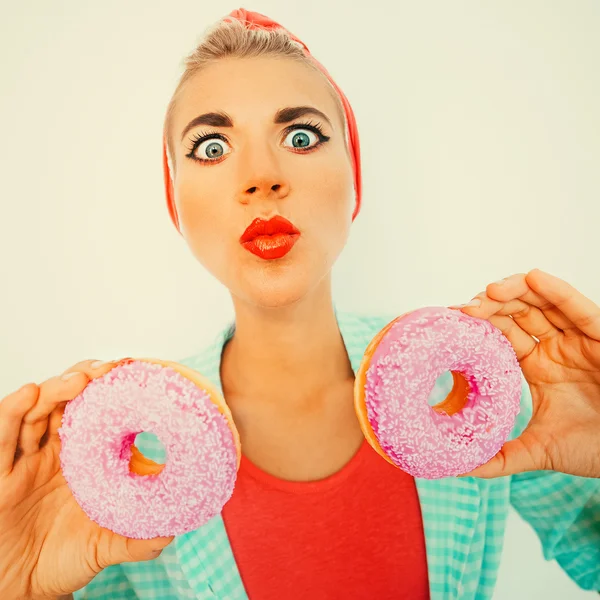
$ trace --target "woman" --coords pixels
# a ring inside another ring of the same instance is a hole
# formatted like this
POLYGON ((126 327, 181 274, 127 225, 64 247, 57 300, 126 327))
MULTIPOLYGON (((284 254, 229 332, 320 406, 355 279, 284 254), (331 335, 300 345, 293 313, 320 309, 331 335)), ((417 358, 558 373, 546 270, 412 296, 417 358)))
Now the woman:
MULTIPOLYGON (((197 259, 231 291, 236 321, 205 351, 184 361, 220 385, 240 432, 244 456, 233 496, 219 516, 198 530, 175 539, 129 540, 98 527, 80 511, 60 474, 58 429, 64 404, 113 365, 82 362, 38 386, 30 383, 0 402, 0 590, 1 598, 44 598, 74 595, 83 598, 411 598, 491 598, 497 570, 509 501, 537 530, 548 558, 555 558, 577 583, 588 590, 600 588, 600 308, 567 284, 539 270, 512 276, 477 295, 480 305, 456 307, 498 325, 514 346, 526 378, 521 413, 512 439, 492 461, 465 477, 418 481, 380 459, 364 440, 353 411, 353 378, 368 341, 395 315, 371 317, 336 312, 331 295, 331 268, 344 246, 360 204, 360 165, 356 129, 348 102, 301 42, 261 15, 239 9, 210 33, 191 58, 168 111, 165 127, 167 192, 171 217, 197 259), (260 226, 280 228, 272 239, 255 237, 260 226)), ((147 439, 140 447, 150 457, 155 450, 147 439)), ((440 401, 450 389, 439 387, 440 401)))

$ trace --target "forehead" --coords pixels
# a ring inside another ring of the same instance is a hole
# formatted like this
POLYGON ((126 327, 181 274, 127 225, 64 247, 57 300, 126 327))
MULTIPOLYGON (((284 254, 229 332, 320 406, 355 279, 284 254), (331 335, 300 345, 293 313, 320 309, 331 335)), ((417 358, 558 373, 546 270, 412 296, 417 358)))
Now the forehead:
POLYGON ((253 58, 231 58, 221 59, 205 67, 186 82, 179 94, 173 117, 173 127, 177 138, 188 122, 200 113, 214 111, 223 111, 230 115, 236 126, 263 121, 272 122, 274 113, 281 108, 291 106, 310 105, 322 110, 337 127, 342 127, 341 118, 334 97, 335 92, 322 74, 308 65, 286 57, 257 57, 253 58))

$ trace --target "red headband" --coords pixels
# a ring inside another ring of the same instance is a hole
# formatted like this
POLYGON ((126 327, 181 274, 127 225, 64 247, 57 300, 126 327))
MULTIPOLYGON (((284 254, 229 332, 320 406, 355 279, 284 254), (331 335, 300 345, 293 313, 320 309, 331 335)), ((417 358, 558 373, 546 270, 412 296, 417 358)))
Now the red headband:
MULTIPOLYGON (((347 122, 349 138, 349 146, 352 162, 356 194, 356 205, 352 217, 353 221, 361 208, 362 183, 360 163, 360 147, 356 120, 351 105, 342 91, 333 80, 325 68, 311 55, 313 61, 327 78, 338 94, 343 106, 347 122)), ((247 11, 241 8, 235 10, 222 20, 227 21, 236 19, 245 24, 248 29, 283 29, 289 36, 293 40, 302 46, 306 53, 310 56, 310 51, 302 41, 279 24, 267 17, 259 13, 247 11)), ((173 188, 170 176, 167 154, 166 135, 166 130, 163 134, 163 164, 164 178, 168 209, 172 220, 176 227, 181 233, 173 195, 173 188)))

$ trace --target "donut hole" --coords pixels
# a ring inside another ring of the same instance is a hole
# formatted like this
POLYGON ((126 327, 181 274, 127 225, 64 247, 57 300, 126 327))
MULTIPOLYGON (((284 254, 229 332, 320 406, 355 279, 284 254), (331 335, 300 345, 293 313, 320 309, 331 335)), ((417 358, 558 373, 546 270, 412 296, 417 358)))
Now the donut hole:
POLYGON ((129 464, 130 471, 135 474, 144 476, 151 475, 158 475, 164 469, 165 463, 163 462, 157 462, 143 453, 135 444, 139 443, 151 448, 155 459, 161 456, 163 461, 166 459, 166 452, 164 446, 158 437, 151 432, 138 432, 140 433, 128 436, 128 442, 130 443, 131 457, 129 464))
MULTIPOLYGON (((464 375, 454 371, 449 371, 453 379, 453 387, 445 399, 437 404, 431 404, 431 397, 430 402, 431 408, 438 413, 446 414, 450 416, 460 412, 466 406, 470 389, 470 385, 464 375)), ((449 372, 446 372, 438 379, 447 377, 449 372)))

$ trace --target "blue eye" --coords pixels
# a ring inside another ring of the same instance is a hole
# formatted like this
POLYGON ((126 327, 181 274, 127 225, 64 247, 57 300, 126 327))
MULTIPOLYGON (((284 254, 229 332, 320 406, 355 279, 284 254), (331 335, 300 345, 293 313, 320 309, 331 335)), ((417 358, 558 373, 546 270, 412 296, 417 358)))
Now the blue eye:
POLYGON ((318 137, 311 131, 304 129, 299 130, 297 129, 289 133, 286 137, 284 141, 287 141, 291 136, 291 143, 293 147, 298 148, 303 148, 308 147, 312 145, 318 141, 318 137), (310 143, 312 139, 313 144, 310 143))
POLYGON ((210 161, 218 159, 228 152, 227 148, 229 148, 228 144, 223 139, 208 138, 197 145, 194 152, 198 160, 205 161, 210 161))
POLYGON ((205 147, 204 152, 211 158, 217 158, 223 154, 224 152, 223 148, 221 144, 216 142, 214 142, 205 147))

